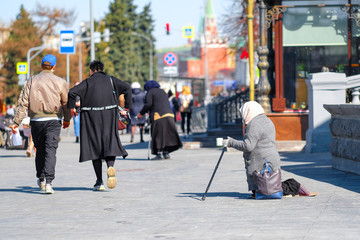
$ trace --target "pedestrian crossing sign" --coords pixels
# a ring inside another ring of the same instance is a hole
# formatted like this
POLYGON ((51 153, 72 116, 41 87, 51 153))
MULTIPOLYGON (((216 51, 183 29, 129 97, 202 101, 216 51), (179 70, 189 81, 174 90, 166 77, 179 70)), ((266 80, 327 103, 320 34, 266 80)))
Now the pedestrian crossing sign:
POLYGON ((28 70, 28 66, 27 62, 17 62, 17 74, 27 74, 28 70))
POLYGON ((186 38, 193 38, 194 36, 194 27, 192 26, 185 26, 187 27, 183 27, 183 37, 186 38))

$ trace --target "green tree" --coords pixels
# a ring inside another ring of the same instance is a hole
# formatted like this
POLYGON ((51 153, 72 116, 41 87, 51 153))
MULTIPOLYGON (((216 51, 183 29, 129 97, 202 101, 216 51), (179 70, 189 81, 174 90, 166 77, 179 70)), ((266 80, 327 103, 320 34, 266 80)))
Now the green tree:
MULTIPOLYGON (((152 49, 153 69, 153 76, 156 76, 156 59, 154 58, 155 54, 154 44, 155 40, 152 36, 154 29, 154 21, 151 15, 151 2, 150 4, 145 5, 142 11, 138 16, 137 22, 136 27, 137 25, 137 33, 138 33, 147 37, 152 41, 152 46, 151 44, 152 49)), ((139 82, 143 83, 149 80, 154 80, 149 78, 149 65, 150 57, 149 59, 150 49, 150 45, 149 41, 145 40, 142 38, 137 37, 137 43, 141 51, 137 51, 139 66, 139 72, 138 79, 139 77, 139 82)))
POLYGON ((109 52, 108 57, 111 63, 106 66, 106 70, 109 74, 114 75, 122 80, 132 82, 135 77, 134 67, 135 63, 135 54, 133 48, 134 43, 132 39, 131 32, 135 31, 136 13, 136 7, 133 3, 133 0, 115 0, 114 2, 110 3, 109 12, 106 16, 106 25, 110 30, 113 34, 111 38, 109 46, 110 48, 109 52))
POLYGON ((37 34, 38 29, 35 24, 31 19, 29 14, 21 4, 20 11, 15 20, 10 27, 10 31, 8 39, 0 45, 0 54, 2 55, 4 64, 3 68, 0 70, 0 74, 6 79, 5 86, 5 96, 7 104, 14 104, 21 89, 18 85, 18 76, 16 72, 16 62, 26 62, 27 52, 28 49, 37 46, 41 45, 41 40, 37 34))
POLYGON ((112 34, 107 50, 109 50, 99 54, 106 67, 106 71, 110 74, 114 75, 125 81, 132 82, 139 82, 143 84, 145 81, 149 80, 149 42, 138 36, 134 35, 134 33, 145 35, 151 39, 153 39, 152 34, 154 28, 153 23, 154 22, 150 14, 150 4, 146 5, 143 10, 137 15, 136 10, 137 6, 133 4, 133 0, 116 0, 109 5, 109 12, 105 17, 106 25, 112 34))

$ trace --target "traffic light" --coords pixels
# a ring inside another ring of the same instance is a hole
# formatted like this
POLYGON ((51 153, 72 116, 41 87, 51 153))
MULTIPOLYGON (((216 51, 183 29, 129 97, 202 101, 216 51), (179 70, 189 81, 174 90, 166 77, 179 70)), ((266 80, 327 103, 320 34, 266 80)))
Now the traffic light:
POLYGON ((170 33, 170 24, 168 23, 166 23, 166 34, 169 35, 170 33))

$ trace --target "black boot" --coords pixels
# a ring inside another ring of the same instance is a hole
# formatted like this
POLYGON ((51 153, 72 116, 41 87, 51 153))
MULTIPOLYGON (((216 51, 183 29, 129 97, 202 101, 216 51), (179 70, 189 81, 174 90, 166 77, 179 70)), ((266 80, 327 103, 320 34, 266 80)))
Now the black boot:
POLYGON ((158 160, 164 160, 164 159, 161 152, 158 152, 156 156, 150 160, 153 160, 151 161, 158 160))
POLYGON ((76 141, 74 142, 79 143, 79 137, 76 137, 76 141))
POLYGON ((169 152, 165 151, 164 150, 163 155, 164 159, 170 159, 170 157, 169 152))

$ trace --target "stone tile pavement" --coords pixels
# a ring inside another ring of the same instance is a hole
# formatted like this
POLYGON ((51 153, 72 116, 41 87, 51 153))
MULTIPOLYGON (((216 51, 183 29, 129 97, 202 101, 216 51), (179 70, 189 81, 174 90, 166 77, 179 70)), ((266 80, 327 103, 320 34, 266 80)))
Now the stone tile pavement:
MULTIPOLYGON (((299 197, 260 201, 248 199, 248 195, 242 153, 234 150, 226 152, 207 195, 206 201, 200 201, 222 150, 216 148, 182 149, 171 154, 172 159, 167 161, 148 161, 147 142, 130 144, 130 135, 120 135, 129 155, 125 160, 118 157, 115 166, 117 173, 118 185, 115 189, 102 192, 92 192, 92 186, 96 181, 91 162, 78 163, 79 144, 74 143, 75 139, 72 135, 63 133, 59 147, 56 171, 56 178, 53 183, 55 194, 46 196, 36 185, 34 158, 27 158, 24 150, 12 150, 0 149, 0 239, 174 239, 354 239, 358 239, 360 232, 360 176, 337 171, 331 168, 331 157, 329 153, 281 152, 283 179, 294 178, 303 184, 312 192, 319 192, 318 197, 299 197)), ((146 142, 150 136, 145 135, 146 142)))

